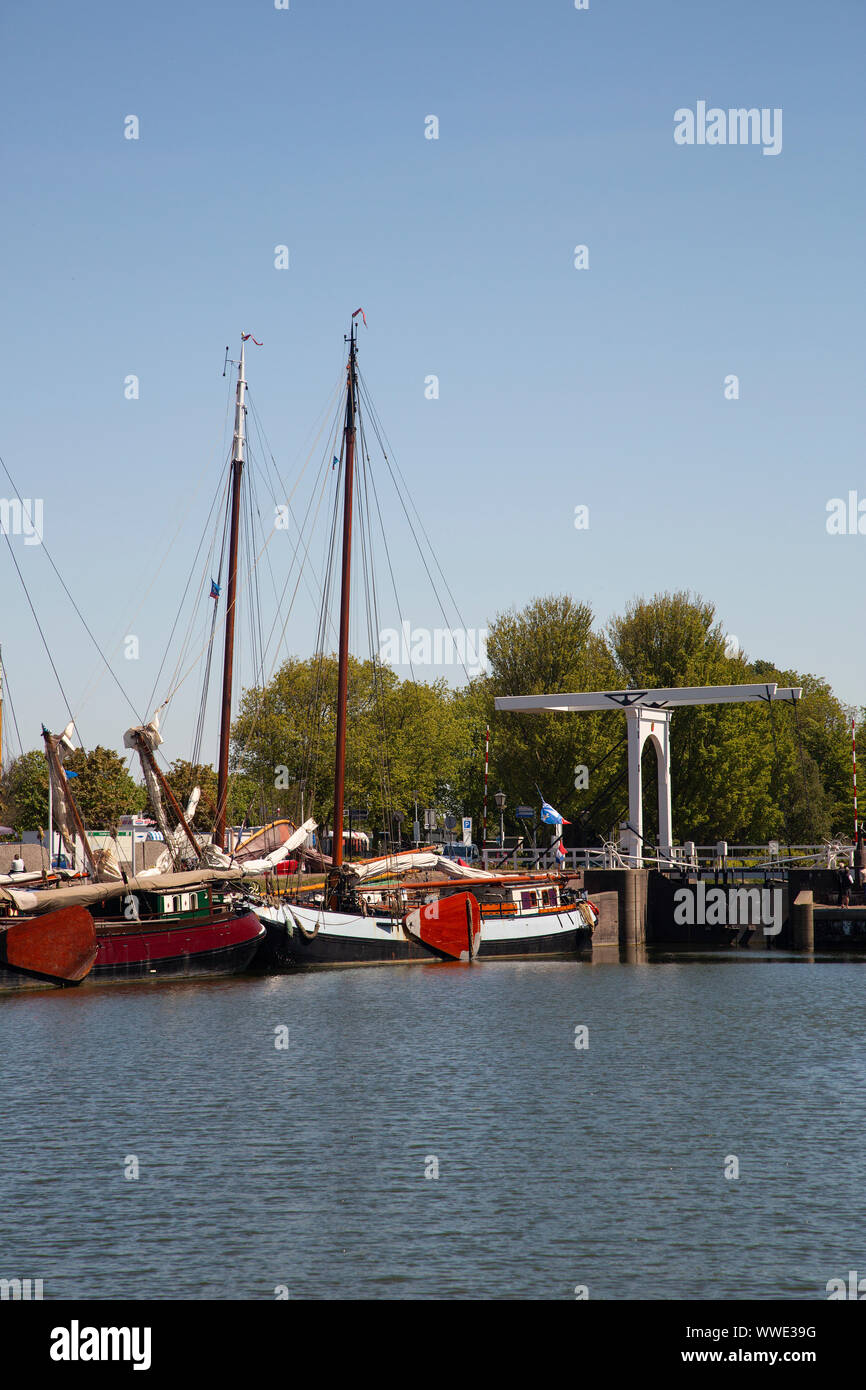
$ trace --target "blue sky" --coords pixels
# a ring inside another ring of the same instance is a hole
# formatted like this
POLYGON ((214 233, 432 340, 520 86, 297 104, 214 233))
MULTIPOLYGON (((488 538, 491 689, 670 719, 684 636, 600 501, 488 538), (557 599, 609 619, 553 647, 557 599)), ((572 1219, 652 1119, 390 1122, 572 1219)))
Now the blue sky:
MULTIPOLYGON (((289 11, 254 2, 38 7, 9 0, 3 11, 2 421, 0 451, 24 496, 45 499, 44 542, 138 707, 148 699, 226 451, 223 352, 246 329, 265 343, 248 358, 249 386, 283 476, 291 482, 339 371, 349 314, 362 303, 361 366, 467 626, 482 629, 499 610, 563 590, 591 604, 601 624, 636 595, 687 586, 710 598, 747 653, 826 676, 844 701, 866 703, 860 609, 866 536, 826 534, 827 501, 866 487, 862 455, 864 147, 861 94, 864 11, 858 0, 710 4, 551 0, 535 3, 292 0, 289 11), (753 146, 676 146, 673 112, 702 100, 716 107, 783 108, 783 151, 773 158, 753 146), (139 661, 124 661, 118 638, 139 636, 139 661), (274 246, 290 247, 290 269, 274 269, 274 246), (573 268, 574 245, 589 246, 589 269, 573 268), (123 139, 126 115, 140 118, 140 139, 123 139), (576 505, 590 507, 589 530, 574 530, 576 505), (725 376, 739 376, 740 399, 724 399, 725 376), (128 374, 140 377, 140 399, 123 398, 128 374), (425 377, 439 376, 439 400, 424 399, 425 377), (425 140, 425 117, 439 117, 439 140, 425 140), (177 544, 158 568, 171 536, 185 516, 177 544)), ((86 743, 117 745, 130 716, 80 627, 39 549, 11 538, 86 743)), ((66 715, 4 544, 0 548, 3 661, 25 748, 66 715)), ((394 509, 392 543, 404 614, 416 627, 441 625, 441 614, 394 509)), ((188 756, 196 703, 193 679, 178 697, 167 756, 188 756)), ((316 626, 309 601, 289 622, 288 650, 308 655, 316 626)))

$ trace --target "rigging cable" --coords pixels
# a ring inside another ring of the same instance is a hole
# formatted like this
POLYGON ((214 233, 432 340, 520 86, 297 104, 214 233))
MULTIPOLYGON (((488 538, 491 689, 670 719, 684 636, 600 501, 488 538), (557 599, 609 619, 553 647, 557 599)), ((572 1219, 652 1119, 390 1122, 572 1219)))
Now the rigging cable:
MULTIPOLYGON (((24 751, 19 728, 15 708, 12 699, 6 668, 2 668, 3 684, 3 699, 9 706, 18 742, 20 756, 24 757, 24 751)), ((0 763, 2 763, 2 750, 0 750, 0 763)))
MULTIPOLYGON (((180 519, 174 533, 170 539, 150 581, 142 593, 138 604, 122 631, 128 633, 141 612, 166 564, 168 558, 175 546, 182 529, 210 473, 210 463, 208 462, 200 475, 197 483, 190 495, 187 507, 180 519)), ((221 456, 225 456, 227 445, 227 435, 232 404, 233 391, 230 383, 228 390, 221 456)), ((87 703, 104 676, 104 672, 99 668, 82 695, 81 708, 87 703)), ((113 652, 118 651, 125 637, 121 636, 114 645, 113 652)))
MULTIPOLYGON (((370 412, 371 422, 393 482, 408 525, 444 620, 446 627, 450 626, 446 612, 428 564, 427 559, 419 540, 405 500, 395 477, 391 458, 386 449, 384 432, 380 427, 376 413, 365 384, 363 390, 365 402, 370 412)), ((394 459, 394 465, 406 491, 406 495, 418 520, 421 530, 428 545, 434 563, 439 572, 464 632, 468 630, 436 556, 419 514, 398 465, 394 459)), ((467 681, 471 684, 471 678, 461 655, 459 662, 467 681)))
POLYGON ((71 707, 52 656, 44 633, 16 558, 7 532, 4 528, 3 534, 35 623, 62 697, 73 725, 75 722, 71 707))
MULTIPOLYGON (((120 692, 139 720, 140 718, 134 705, 107 659, 58 570, 50 553, 42 540, 40 546, 75 612, 120 692)), ((71 708, 48 648, 47 643, 12 549, 8 534, 4 530, 4 535, 39 632, 69 714, 73 718, 71 708)), ((4 460, 0 457, 0 463, 22 507, 25 505, 21 496, 4 460)))

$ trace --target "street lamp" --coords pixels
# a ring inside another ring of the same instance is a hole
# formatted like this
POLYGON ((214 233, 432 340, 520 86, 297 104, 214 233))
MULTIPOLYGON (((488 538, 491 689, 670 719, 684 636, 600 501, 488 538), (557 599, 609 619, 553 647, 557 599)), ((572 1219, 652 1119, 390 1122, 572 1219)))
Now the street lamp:
POLYGON ((411 794, 414 802, 413 842, 416 849, 420 847, 420 828, 418 818, 418 798, 419 794, 417 790, 413 790, 411 794))
POLYGON ((500 847, 504 849, 504 810, 506 803, 506 797, 504 793, 500 791, 496 793, 494 798, 500 815, 500 847))

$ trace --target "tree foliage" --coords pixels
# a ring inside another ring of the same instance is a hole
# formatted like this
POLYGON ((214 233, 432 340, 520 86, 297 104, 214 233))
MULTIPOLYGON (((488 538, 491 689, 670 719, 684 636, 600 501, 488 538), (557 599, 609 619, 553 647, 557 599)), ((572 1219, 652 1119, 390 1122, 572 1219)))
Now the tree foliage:
MULTIPOLYGON (((563 595, 546 595, 495 617, 487 633, 488 671, 456 691, 439 682, 400 681, 391 669, 350 661, 346 804, 367 809, 369 829, 382 827, 387 804, 412 820, 415 791, 420 806, 470 815, 481 838, 485 729, 491 727, 488 832, 498 822, 492 794, 500 789, 507 795, 506 831, 522 828, 512 814, 520 803, 539 806, 539 789, 572 823, 565 841, 581 844, 607 836, 628 813, 624 717, 618 711, 578 714, 496 712, 494 702, 499 695, 665 686, 758 683, 804 688, 798 705, 762 702, 677 709, 672 716, 673 823, 678 841, 764 843, 772 837, 795 844, 851 833, 850 715, 823 678, 778 668, 770 661, 730 652, 715 606, 698 595, 682 591, 634 599, 601 630, 588 604, 563 595)), ((300 819, 302 790, 305 813, 328 825, 332 816, 337 676, 335 657, 288 660, 264 689, 246 691, 232 734, 235 777, 263 819, 281 813, 300 819)), ((650 841, 657 832, 654 753, 645 750, 645 833, 650 841)), ((187 784, 178 770, 178 790, 187 784)))
POLYGON ((9 825, 19 835, 26 831, 48 830, 48 773, 45 758, 41 751, 33 750, 19 756, 8 765, 0 782, 0 823, 9 825))
POLYGON ((66 769, 77 774, 70 782, 70 790, 76 801, 86 828, 115 834, 120 815, 142 812, 147 800, 144 788, 135 782, 128 772, 125 761, 111 750, 98 745, 92 750, 76 749, 67 755, 65 763, 66 769))
MULTIPOLYGON (((124 760, 111 750, 98 746, 88 751, 79 748, 67 755, 65 767, 76 776, 69 777, 69 789, 77 804, 86 829, 115 833, 120 815, 142 811, 146 802, 146 794, 128 773, 124 760)), ((48 773, 44 752, 33 749, 11 762, 0 784, 1 820, 13 826, 17 832, 48 830, 48 773)))
MULTIPOLYGON (((368 823, 375 830, 385 826, 386 810, 399 811, 411 821, 417 791, 419 804, 450 810, 460 801, 454 786, 454 770, 465 735, 455 701, 444 682, 428 684, 399 680, 392 670, 352 659, 349 666, 345 804, 366 811, 368 823)), ((300 820, 302 792, 305 813, 330 826, 333 811, 333 786, 336 739, 337 660, 332 656, 287 660, 266 688, 245 691, 233 732, 233 765, 270 815, 285 814, 300 820)))

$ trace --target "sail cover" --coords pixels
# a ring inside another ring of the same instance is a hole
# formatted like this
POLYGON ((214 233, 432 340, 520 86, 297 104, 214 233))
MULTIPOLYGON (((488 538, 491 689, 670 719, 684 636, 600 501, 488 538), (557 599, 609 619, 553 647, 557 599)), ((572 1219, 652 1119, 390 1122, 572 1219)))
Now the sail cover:
POLYGON ((142 744, 154 753, 163 741, 158 731, 158 719, 156 715, 149 725, 133 727, 127 730, 124 735, 124 747, 137 753, 155 818, 168 848, 168 852, 174 862, 178 863, 178 858, 174 831, 168 820, 163 800, 160 783, 148 759, 142 755, 142 744))
POLYGON ((52 757, 47 758, 48 772, 52 794, 52 808, 54 825, 59 833, 66 853, 72 855, 75 848, 75 829, 70 806, 69 790, 63 766, 67 750, 72 746, 67 736, 46 734, 56 754, 59 770, 52 757))
POLYGON ((432 852, 422 851, 407 851, 399 854, 353 863, 347 866, 358 878, 362 880, 390 873, 400 873, 414 869, 422 870, 435 869, 452 878, 489 878, 489 871, 458 863, 452 858, 432 852))
POLYGON ((72 905, 87 906, 131 893, 146 892, 176 892, 214 884, 240 884, 243 877, 240 867, 215 870, 203 869, 180 873, 171 873, 131 878, 125 883, 102 883, 75 885, 62 888, 36 891, 17 890, 0 886, 0 902, 10 903, 20 911, 39 914, 72 905))

